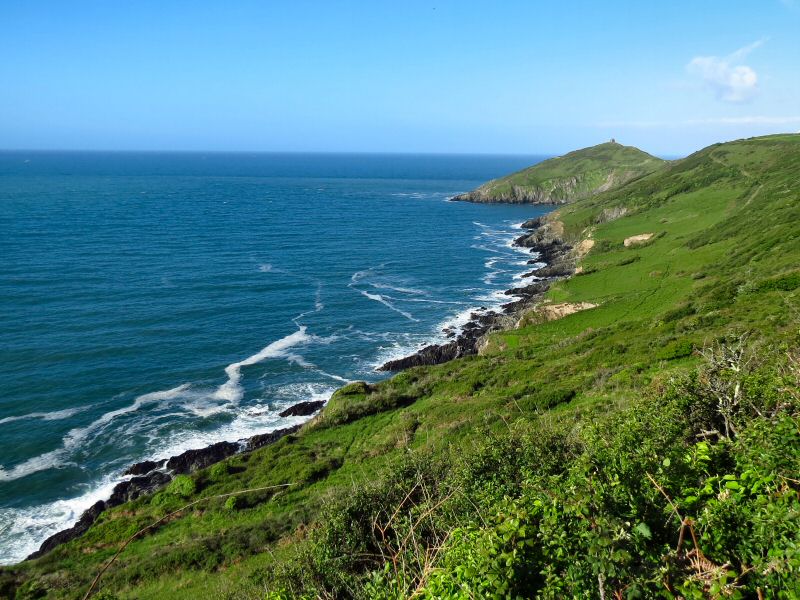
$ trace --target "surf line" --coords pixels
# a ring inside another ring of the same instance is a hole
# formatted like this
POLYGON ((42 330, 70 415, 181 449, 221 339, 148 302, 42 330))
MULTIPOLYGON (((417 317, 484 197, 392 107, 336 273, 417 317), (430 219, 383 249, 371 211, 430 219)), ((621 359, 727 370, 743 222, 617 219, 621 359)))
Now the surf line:
MULTIPOLYGON (((348 287, 357 291, 362 295, 371 300, 378 302, 382 304, 391 310, 401 315, 412 322, 419 322, 419 319, 415 318, 412 314, 399 308, 392 303, 384 295, 369 292, 358 287, 358 285, 368 274, 373 273, 384 265, 383 264, 378 267, 366 269, 367 270, 358 271, 351 276, 351 281, 348 285, 348 287)), ((381 285, 368 284, 378 289, 381 285)))

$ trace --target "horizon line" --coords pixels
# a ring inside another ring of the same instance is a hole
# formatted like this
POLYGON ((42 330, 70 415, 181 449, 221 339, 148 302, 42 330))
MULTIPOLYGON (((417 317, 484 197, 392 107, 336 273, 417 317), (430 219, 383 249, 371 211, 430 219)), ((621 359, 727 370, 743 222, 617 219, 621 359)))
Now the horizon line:
MULTIPOLYGON (((403 156, 473 156, 496 157, 536 157, 555 158, 575 150, 568 150, 560 153, 554 152, 462 152, 430 151, 387 151, 349 150, 199 150, 177 149, 88 149, 66 148, 0 148, 0 154, 21 153, 60 153, 83 154, 178 154, 211 155, 236 154, 241 155, 322 155, 403 156)), ((666 160, 674 160, 685 157, 691 154, 671 154, 653 155, 666 160)))

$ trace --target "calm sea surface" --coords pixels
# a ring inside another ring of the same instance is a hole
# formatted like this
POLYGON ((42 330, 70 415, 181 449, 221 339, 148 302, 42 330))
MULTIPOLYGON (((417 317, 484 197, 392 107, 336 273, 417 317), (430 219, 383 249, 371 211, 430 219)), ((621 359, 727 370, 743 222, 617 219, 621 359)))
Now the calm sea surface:
POLYGON ((0 152, 0 564, 20 561, 49 535, 69 525, 92 503, 107 496, 127 465, 144 459, 164 457, 222 440, 235 440, 301 421, 277 416, 278 411, 301 400, 325 399, 345 381, 380 379, 374 367, 442 337, 442 327, 462 323, 472 308, 496 306, 524 270, 527 256, 509 245, 521 221, 545 212, 545 208, 447 202, 449 196, 536 162, 544 157, 367 155, 89 153, 0 152))

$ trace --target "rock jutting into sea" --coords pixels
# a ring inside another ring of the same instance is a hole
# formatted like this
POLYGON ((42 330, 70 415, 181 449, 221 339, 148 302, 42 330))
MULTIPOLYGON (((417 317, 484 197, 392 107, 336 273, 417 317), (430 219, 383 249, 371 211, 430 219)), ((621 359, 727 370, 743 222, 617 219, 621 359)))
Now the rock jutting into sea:
POLYGON ((325 405, 325 401, 304 401, 293 405, 278 414, 282 417, 297 416, 309 416, 320 410, 325 405))

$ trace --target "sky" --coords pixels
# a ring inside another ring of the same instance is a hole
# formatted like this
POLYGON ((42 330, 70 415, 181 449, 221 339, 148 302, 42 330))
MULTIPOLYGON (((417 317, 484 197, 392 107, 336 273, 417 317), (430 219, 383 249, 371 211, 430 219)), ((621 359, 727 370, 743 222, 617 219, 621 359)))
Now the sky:
POLYGON ((0 149, 383 152, 558 154, 613 138, 662 156, 683 156, 714 142, 779 132, 800 132, 800 0, 560 1, 339 1, 74 0, 70 1, 2 0, 0 8, 0 149))

